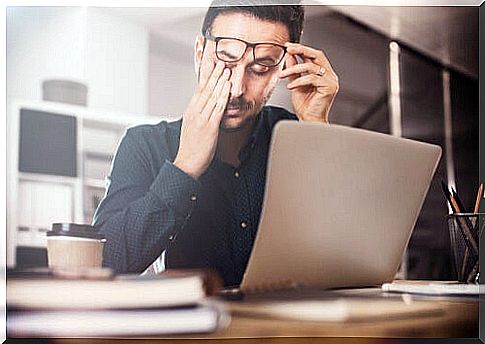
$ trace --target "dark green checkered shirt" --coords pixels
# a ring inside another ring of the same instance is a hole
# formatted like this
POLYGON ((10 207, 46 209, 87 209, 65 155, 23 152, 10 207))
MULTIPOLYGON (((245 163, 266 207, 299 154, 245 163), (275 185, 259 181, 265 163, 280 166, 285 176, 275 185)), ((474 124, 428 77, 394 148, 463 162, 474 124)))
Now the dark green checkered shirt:
POLYGON ((240 284, 249 258, 259 222, 264 192, 268 152, 272 128, 281 119, 297 120, 294 115, 279 107, 263 107, 252 135, 239 154, 241 165, 236 169, 215 157, 207 170, 199 179, 195 180, 172 164, 178 151, 181 121, 169 122, 163 121, 156 125, 143 125, 128 129, 118 148, 113 163, 106 195, 96 211, 94 223, 107 238, 103 258, 103 265, 113 268, 117 273, 138 273, 144 270, 166 250, 166 268, 212 268, 220 274, 226 286, 240 284))

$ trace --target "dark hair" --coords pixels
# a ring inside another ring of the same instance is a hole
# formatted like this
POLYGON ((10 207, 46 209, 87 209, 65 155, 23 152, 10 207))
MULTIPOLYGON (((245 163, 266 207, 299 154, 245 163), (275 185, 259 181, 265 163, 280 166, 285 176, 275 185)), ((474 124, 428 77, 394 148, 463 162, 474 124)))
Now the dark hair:
MULTIPOLYGON (((265 5, 257 4, 257 1, 245 0, 247 1, 227 0, 214 0, 211 4, 205 16, 201 32, 205 35, 210 32, 213 23, 217 16, 224 13, 244 13, 255 17, 259 19, 282 23, 288 28, 291 42, 299 43, 302 31, 304 16, 304 8, 300 5, 268 5, 266 0, 265 5)), ((281 4, 282 0, 277 3, 281 4)), ((294 3, 299 1, 291 1, 294 3)))

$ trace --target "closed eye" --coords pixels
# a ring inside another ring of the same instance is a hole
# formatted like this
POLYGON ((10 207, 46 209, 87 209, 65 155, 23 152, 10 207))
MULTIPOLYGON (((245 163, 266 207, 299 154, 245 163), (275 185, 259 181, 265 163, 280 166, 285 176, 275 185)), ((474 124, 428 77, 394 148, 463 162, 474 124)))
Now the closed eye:
POLYGON ((238 58, 238 57, 226 51, 222 50, 221 50, 217 52, 218 56, 222 56, 227 59, 230 60, 237 60, 238 58))
POLYGON ((262 58, 258 58, 255 60, 254 61, 255 64, 257 64, 265 66, 271 66, 275 65, 275 60, 273 58, 269 57, 266 57, 262 58))
POLYGON ((261 65, 257 64, 253 64, 248 68, 250 71, 252 73, 259 76, 262 76, 269 72, 271 68, 261 65))

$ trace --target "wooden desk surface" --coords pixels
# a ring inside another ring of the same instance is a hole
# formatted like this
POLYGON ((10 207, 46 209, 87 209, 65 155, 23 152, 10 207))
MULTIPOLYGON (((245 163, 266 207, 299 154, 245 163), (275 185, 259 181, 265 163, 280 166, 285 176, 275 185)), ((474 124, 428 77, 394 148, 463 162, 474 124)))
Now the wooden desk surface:
POLYGON ((254 337, 275 337, 279 336, 292 337, 382 337, 386 338, 407 337, 439 337, 443 338, 456 337, 478 337, 478 302, 452 301, 436 301, 440 307, 444 307, 443 313, 434 315, 421 316, 405 319, 390 319, 374 321, 344 322, 309 322, 239 316, 236 314, 228 328, 208 336, 208 338, 226 338, 237 337, 241 338, 254 337))
MULTIPOLYGON (((251 316, 240 312, 241 305, 249 309, 278 297, 270 299, 259 297, 247 298, 243 301, 227 302, 228 309, 232 312, 232 320, 229 326, 214 333, 205 335, 186 335, 163 337, 154 337, 161 339, 180 339, 176 342, 181 344, 195 338, 206 339, 220 339, 222 343, 227 342, 223 339, 236 338, 305 337, 372 337, 364 343, 379 342, 378 338, 428 337, 443 338, 458 337, 477 338, 479 334, 479 306, 478 297, 470 298, 456 298, 411 296, 412 301, 426 302, 440 311, 430 314, 415 314, 411 317, 399 317, 389 318, 385 316, 378 319, 338 322, 310 322, 251 316)), ((379 289, 367 289, 349 294, 343 291, 325 292, 321 297, 327 298, 340 297, 352 303, 357 298, 368 298, 372 300, 390 300, 395 301, 404 298, 399 294, 382 293, 379 289)), ((73 343, 86 342, 86 340, 59 340, 52 341, 60 344, 67 342, 73 343)), ((90 339, 90 344, 97 341, 90 339)))
MULTIPOLYGON (((233 311, 232 321, 228 328, 204 337, 205 338, 222 338, 275 337, 279 336, 292 337, 383 337, 387 338, 406 337, 478 337, 479 321, 479 305, 478 298, 459 298, 412 296, 408 294, 406 297, 408 301, 427 303, 438 311, 431 314, 414 314, 413 316, 393 317, 384 316, 379 319, 374 319, 339 322, 318 322, 300 321, 253 316, 239 312, 240 306, 235 302, 229 303, 229 309, 233 311)), ((310 295, 303 295, 301 299, 342 298, 350 303, 363 298, 378 301, 402 301, 404 306, 403 295, 395 293, 384 293, 378 288, 367 288, 358 290, 308 293, 310 295)), ((272 301, 262 297, 257 298, 250 298, 243 301, 245 307, 257 306, 262 302, 272 301)), ((278 295, 273 298, 278 299, 278 295)))

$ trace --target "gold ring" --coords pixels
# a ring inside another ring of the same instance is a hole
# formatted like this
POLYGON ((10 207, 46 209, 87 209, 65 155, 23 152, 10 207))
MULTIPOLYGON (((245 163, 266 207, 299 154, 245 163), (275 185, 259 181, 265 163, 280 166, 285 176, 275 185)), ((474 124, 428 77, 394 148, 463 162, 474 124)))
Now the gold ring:
POLYGON ((316 74, 320 76, 323 76, 324 75, 326 71, 325 68, 320 66, 320 67, 317 73, 316 74))

